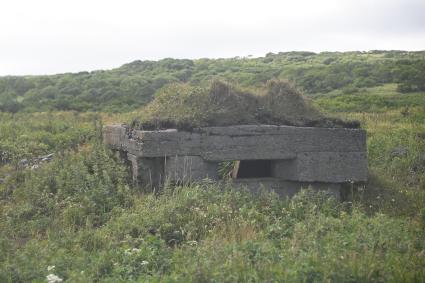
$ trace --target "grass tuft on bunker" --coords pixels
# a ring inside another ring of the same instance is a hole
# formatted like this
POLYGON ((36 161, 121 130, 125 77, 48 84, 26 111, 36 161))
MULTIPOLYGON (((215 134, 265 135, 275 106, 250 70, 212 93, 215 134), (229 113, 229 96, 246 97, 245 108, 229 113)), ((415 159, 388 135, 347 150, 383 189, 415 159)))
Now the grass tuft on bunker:
POLYGON ((339 119, 326 117, 311 105, 295 87, 292 83, 282 80, 270 80, 258 92, 246 91, 221 81, 212 81, 207 87, 193 86, 186 84, 172 84, 163 88, 156 93, 154 100, 147 105, 132 122, 132 127, 137 129, 150 130, 173 128, 188 130, 199 127, 214 126, 225 126, 249 124, 262 124, 319 127, 334 127, 359 128, 359 123, 355 121, 344 121, 339 119))

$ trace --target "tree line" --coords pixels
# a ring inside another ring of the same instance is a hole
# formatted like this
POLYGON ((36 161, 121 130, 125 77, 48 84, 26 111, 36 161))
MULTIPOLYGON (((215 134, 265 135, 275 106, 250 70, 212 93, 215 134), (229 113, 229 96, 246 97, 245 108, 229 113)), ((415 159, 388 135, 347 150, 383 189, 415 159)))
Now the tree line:
POLYGON ((45 76, 12 76, 0 77, 0 112, 31 112, 55 110, 126 112, 144 105, 151 100, 155 92, 166 84, 177 82, 187 83, 191 85, 203 85, 215 79, 224 80, 239 85, 244 88, 260 88, 270 79, 290 79, 306 94, 323 94, 339 89, 345 94, 354 94, 363 88, 373 87, 388 83, 398 84, 397 90, 403 93, 425 91, 425 51, 416 52, 396 51, 371 51, 367 52, 291 52, 269 53, 265 56, 257 58, 247 57, 239 57, 224 59, 199 59, 195 60, 166 58, 158 61, 135 61, 112 70, 61 74, 45 76))

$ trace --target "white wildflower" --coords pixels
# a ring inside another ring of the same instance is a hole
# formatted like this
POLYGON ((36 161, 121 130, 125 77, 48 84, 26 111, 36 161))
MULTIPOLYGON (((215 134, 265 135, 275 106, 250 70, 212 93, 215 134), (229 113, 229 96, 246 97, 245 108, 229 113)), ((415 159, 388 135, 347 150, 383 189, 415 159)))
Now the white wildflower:
POLYGON ((141 250, 137 248, 133 248, 132 251, 133 252, 137 253, 141 251, 141 250))
POLYGON ((54 274, 50 274, 46 276, 46 277, 48 283, 53 283, 62 282, 63 280, 63 279, 54 274))
POLYGON ((51 270, 55 269, 55 267, 53 264, 52 266, 48 266, 47 269, 47 271, 51 271, 51 270))
POLYGON ((150 264, 149 263, 149 262, 144 260, 141 262, 141 264, 142 266, 150 264))

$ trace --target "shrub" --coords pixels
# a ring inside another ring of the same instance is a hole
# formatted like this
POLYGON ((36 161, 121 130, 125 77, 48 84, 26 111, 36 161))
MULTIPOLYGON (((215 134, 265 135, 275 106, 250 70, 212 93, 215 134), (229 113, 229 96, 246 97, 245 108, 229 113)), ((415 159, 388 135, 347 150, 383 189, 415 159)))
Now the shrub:
POLYGON ((97 227, 105 223, 109 218, 111 211, 116 207, 127 207, 131 205, 131 199, 129 195, 130 189, 126 183, 127 179, 126 169, 112 158, 110 153, 100 145, 93 145, 91 152, 83 152, 73 155, 66 155, 61 158, 57 158, 52 162, 36 170, 27 170, 25 178, 25 182, 13 192, 11 205, 4 208, 5 219, 10 227, 14 227, 16 234, 25 237, 31 233, 43 233, 59 224, 70 229, 79 229, 86 226, 91 227, 97 227))

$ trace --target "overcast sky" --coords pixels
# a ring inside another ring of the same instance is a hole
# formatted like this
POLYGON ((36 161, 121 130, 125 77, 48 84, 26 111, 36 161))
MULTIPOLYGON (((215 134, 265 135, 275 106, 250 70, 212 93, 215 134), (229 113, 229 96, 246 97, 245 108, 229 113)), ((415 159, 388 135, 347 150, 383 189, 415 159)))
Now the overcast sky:
POLYGON ((114 68, 135 60, 155 60, 168 57, 179 58, 207 58, 246 56, 262 56, 269 52, 301 50, 312 51, 335 51, 385 49, 412 50, 425 50, 425 0, 254 0, 118 0, 0 0, 0 75, 48 74, 114 68))

